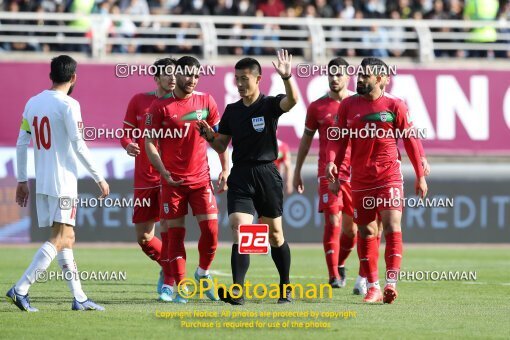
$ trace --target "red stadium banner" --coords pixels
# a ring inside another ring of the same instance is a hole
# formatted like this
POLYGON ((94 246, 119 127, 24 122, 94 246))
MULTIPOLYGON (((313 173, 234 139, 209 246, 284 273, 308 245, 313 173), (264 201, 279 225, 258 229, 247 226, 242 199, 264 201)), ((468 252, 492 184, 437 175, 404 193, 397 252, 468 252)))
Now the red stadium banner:
MULTIPOLYGON (((428 154, 510 154, 510 145, 507 141, 510 136, 510 70, 443 69, 414 69, 398 68, 388 87, 389 92, 404 99, 407 103, 416 126, 425 130, 426 139, 423 144, 428 154)), ((152 91, 155 85, 148 69, 122 65, 80 64, 78 68, 78 83, 72 96, 80 102, 85 127, 116 128, 121 127, 127 104, 134 93, 152 91)), ((0 73, 6 81, 0 82, 0 92, 3 98, 1 110, 4 124, 0 138, 0 146, 15 146, 24 105, 31 96, 49 87, 49 63, 29 63, 1 62, 0 73), (14 82, 8 79, 24 80, 14 82)), ((279 125, 279 138, 288 143, 292 151, 297 150, 304 125, 307 105, 327 92, 327 80, 325 75, 298 76, 294 71, 294 80, 298 83, 301 100, 291 112, 282 116, 279 125)), ((229 103, 239 99, 234 82, 233 67, 206 67, 199 81, 198 90, 212 94, 221 110, 229 103)), ((265 93, 272 95, 284 92, 283 83, 272 68, 265 67, 260 89, 265 93)), ((92 146, 106 146, 119 145, 117 140, 104 138, 95 142, 92 146)), ((351 79, 349 88, 354 90, 354 79, 351 79)), ((313 147, 318 148, 317 141, 313 147)))

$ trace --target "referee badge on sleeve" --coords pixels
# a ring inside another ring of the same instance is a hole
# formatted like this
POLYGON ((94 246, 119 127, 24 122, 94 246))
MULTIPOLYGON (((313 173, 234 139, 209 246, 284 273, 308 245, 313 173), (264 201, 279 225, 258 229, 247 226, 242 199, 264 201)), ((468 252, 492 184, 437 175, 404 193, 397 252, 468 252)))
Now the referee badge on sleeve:
POLYGON ((265 126, 265 124, 264 117, 254 117, 256 118, 252 118, 252 125, 256 132, 261 132, 264 130, 265 126))

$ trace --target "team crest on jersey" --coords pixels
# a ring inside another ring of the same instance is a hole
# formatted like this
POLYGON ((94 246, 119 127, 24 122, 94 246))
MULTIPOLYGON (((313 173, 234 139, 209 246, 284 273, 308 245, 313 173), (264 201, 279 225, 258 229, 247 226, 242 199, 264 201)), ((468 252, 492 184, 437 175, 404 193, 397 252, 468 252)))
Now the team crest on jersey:
POLYGON ((145 121, 145 125, 152 125, 152 115, 151 113, 147 113, 146 116, 145 121))
POLYGON ((322 201, 323 199, 323 203, 328 203, 328 194, 323 194, 322 201))
POLYGON ((203 116, 202 115, 202 110, 196 110, 196 117, 197 121, 198 121, 202 120, 203 116))
POLYGON ((387 114, 386 112, 382 112, 381 114, 380 112, 380 116, 381 122, 386 122, 387 120, 387 114))
POLYGON ((164 203, 163 206, 163 207, 165 214, 168 214, 169 212, 169 207, 168 203, 164 203))
POLYGON ((261 132, 264 130, 265 126, 265 124, 264 117, 254 117, 256 118, 252 118, 252 125, 256 132, 261 132))

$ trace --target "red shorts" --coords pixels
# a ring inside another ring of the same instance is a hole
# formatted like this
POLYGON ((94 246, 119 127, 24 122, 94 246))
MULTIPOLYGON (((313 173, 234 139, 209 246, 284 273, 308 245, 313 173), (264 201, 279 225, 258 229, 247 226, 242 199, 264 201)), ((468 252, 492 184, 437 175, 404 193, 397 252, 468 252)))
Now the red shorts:
POLYGON ((318 209, 320 213, 325 212, 331 214, 336 214, 341 211, 349 216, 353 216, 353 209, 350 182, 344 181, 340 181, 341 184, 340 189, 338 196, 333 194, 328 188, 329 182, 324 176, 319 179, 319 186, 318 190, 319 194, 319 204, 318 209))
POLYGON ((403 204, 402 204, 404 196, 402 184, 394 184, 385 187, 360 191, 353 191, 352 194, 354 210, 354 222, 359 225, 366 225, 380 217, 380 211, 387 210, 395 210, 402 211, 403 204))
POLYGON ((213 188, 211 182, 208 183, 200 187, 192 189, 187 186, 179 186, 175 187, 164 185, 162 187, 162 203, 160 213, 161 219, 173 219, 188 215, 188 202, 191 207, 194 215, 213 214, 217 214, 218 210, 213 188))
POLYGON ((143 223, 152 220, 159 221, 160 206, 161 192, 161 186, 145 189, 134 189, 134 203, 138 200, 141 204, 135 204, 133 210, 132 223, 143 223), (145 205, 143 204, 144 200, 147 200, 149 204, 145 205))

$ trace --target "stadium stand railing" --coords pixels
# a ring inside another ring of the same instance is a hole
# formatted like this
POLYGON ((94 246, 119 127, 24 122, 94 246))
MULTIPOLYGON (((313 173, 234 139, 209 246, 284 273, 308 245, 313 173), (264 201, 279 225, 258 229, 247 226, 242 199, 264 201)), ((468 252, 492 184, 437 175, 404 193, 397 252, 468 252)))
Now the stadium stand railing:
POLYGON ((186 46, 208 60, 232 54, 232 49, 240 48, 247 52, 271 49, 286 48, 310 61, 317 61, 332 55, 342 55, 341 50, 352 49, 375 55, 379 52, 399 50, 422 62, 429 62, 446 52, 458 50, 471 51, 492 51, 506 54, 510 49, 510 28, 507 21, 415 20, 371 19, 350 20, 307 18, 206 16, 172 15, 132 16, 126 15, 91 15, 86 17, 67 13, 22 13, 0 12, 0 50, 5 53, 10 51, 10 44, 21 43, 32 47, 25 49, 36 53, 41 51, 41 45, 51 45, 51 51, 63 51, 75 50, 89 53, 94 59, 112 53, 111 46, 186 46), (497 39, 492 42, 478 43, 472 42, 470 30, 489 26, 497 30, 497 39), (83 26, 71 24, 79 19, 86 19, 90 24, 83 26))

